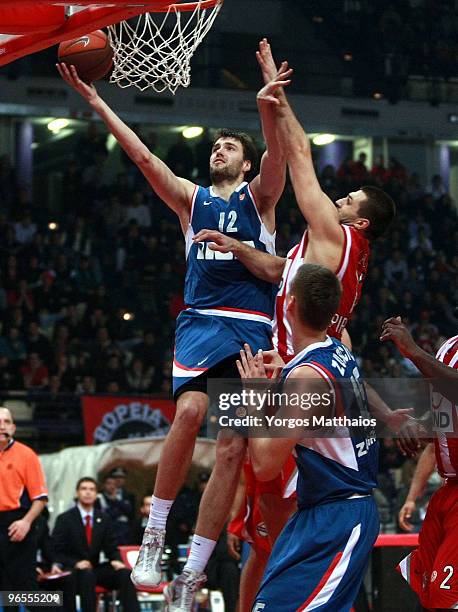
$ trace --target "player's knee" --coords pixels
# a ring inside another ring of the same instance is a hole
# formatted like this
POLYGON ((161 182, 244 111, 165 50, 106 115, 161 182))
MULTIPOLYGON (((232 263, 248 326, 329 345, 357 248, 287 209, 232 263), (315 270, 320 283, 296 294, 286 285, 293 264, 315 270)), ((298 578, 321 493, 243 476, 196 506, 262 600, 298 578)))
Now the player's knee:
POLYGON ((191 431, 194 429, 199 430, 207 409, 206 402, 199 399, 187 398, 180 398, 177 404, 177 408, 174 423, 175 427, 185 427, 191 431))
POLYGON ((220 463, 225 463, 229 464, 236 463, 243 461, 246 451, 246 442, 244 438, 236 437, 219 439, 217 443, 216 454, 216 460, 220 463))

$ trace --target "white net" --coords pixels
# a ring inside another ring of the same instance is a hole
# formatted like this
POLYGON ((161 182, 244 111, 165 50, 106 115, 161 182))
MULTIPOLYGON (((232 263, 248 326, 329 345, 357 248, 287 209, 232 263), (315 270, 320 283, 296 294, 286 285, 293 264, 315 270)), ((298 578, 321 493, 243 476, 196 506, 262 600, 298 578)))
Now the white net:
POLYGON ((195 51, 213 24, 222 4, 222 0, 218 0, 215 5, 208 8, 208 2, 198 2, 192 11, 180 11, 176 5, 171 5, 166 13, 145 13, 130 20, 109 26, 110 43, 114 51, 114 68, 109 81, 124 88, 133 85, 142 90, 151 88, 160 93, 167 89, 174 93, 179 86, 189 87, 191 74, 190 61, 195 51))

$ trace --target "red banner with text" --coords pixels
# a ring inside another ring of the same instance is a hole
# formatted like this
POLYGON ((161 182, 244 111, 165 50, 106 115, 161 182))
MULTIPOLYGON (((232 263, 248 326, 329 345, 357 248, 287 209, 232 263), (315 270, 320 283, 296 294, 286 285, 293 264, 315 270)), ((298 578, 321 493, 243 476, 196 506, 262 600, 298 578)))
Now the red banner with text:
POLYGON ((145 398, 105 396, 82 396, 83 418, 86 444, 95 444, 119 439, 158 436, 166 435, 175 414, 175 403, 170 400, 145 398))

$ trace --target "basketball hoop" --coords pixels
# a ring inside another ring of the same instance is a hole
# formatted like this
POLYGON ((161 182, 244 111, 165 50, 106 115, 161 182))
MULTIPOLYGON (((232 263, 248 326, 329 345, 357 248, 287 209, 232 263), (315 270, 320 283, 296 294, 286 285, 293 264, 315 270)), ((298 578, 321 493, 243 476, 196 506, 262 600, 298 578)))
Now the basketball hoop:
POLYGON ((0 67, 29 54, 70 39, 85 35, 95 30, 108 27, 110 42, 114 52, 114 68, 110 81, 122 87, 135 86, 141 90, 152 88, 160 93, 167 89, 174 93, 179 86, 187 87, 190 82, 190 61, 195 51, 211 27, 224 0, 197 0, 190 2, 176 0, 174 5, 168 0, 72 0, 0 0, 0 67))
POLYGON ((142 91, 150 87, 159 93, 168 89, 174 94, 179 86, 189 87, 191 74, 190 61, 195 51, 211 27, 222 5, 222 0, 203 0, 196 2, 170 5, 160 12, 144 13, 134 19, 109 26, 110 43, 114 52, 114 68, 109 81, 123 88, 133 85, 142 91))

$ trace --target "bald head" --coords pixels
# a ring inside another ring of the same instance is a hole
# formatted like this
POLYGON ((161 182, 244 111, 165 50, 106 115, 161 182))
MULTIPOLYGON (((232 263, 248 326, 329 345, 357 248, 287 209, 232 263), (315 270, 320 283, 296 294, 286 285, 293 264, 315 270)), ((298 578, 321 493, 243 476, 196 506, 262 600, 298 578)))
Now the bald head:
POLYGON ((0 419, 8 419, 12 422, 14 422, 13 417, 11 412, 8 408, 1 406, 0 407, 0 419))

